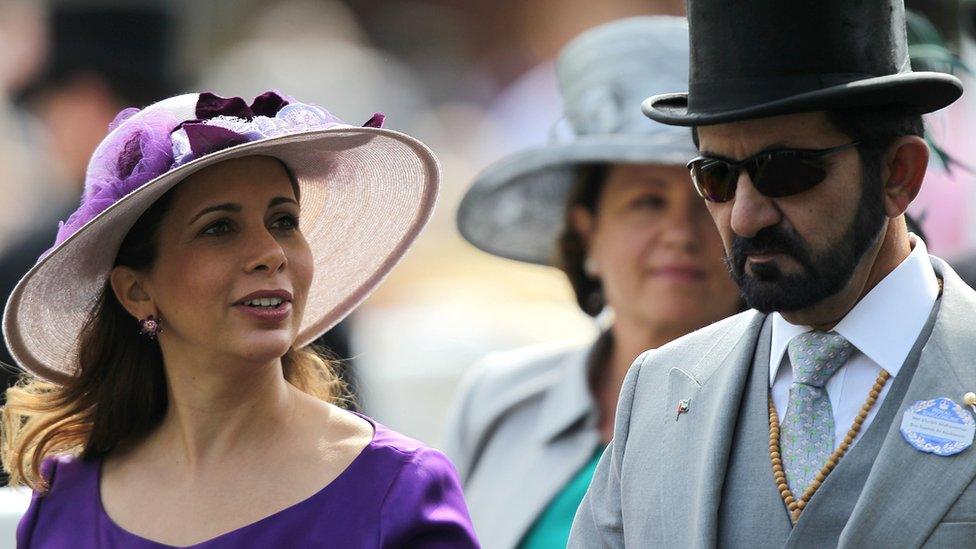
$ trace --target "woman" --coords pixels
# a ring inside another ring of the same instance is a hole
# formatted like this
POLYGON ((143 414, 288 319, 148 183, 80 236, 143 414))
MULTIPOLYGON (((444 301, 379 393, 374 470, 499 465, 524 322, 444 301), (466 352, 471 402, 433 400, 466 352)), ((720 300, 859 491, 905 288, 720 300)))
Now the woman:
POLYGON ((574 131, 573 139, 512 156, 485 170, 465 197, 458 215, 460 231, 471 243, 494 255, 539 264, 555 264, 567 274, 581 309, 595 318, 607 307, 613 312, 613 323, 592 343, 580 346, 546 346, 490 356, 467 377, 448 436, 448 453, 458 466, 475 526, 486 547, 565 547, 573 518, 604 446, 611 439, 616 401, 626 370, 641 353, 741 310, 740 297, 724 266, 721 240, 705 207, 693 188, 684 164, 697 154, 688 132, 650 122, 639 112, 640 101, 650 92, 687 82, 687 28, 682 18, 640 17, 607 24, 585 33, 565 47, 556 66, 568 120, 574 131))
POLYGON ((437 161, 425 146, 404 134, 381 129, 382 115, 376 114, 363 128, 346 125, 322 109, 267 92, 248 105, 241 98, 225 99, 208 93, 177 96, 143 109, 123 111, 91 158, 81 208, 62 225, 55 244, 17 286, 5 311, 4 329, 14 357, 31 374, 9 391, 3 414, 3 463, 13 482, 30 484, 36 494, 17 531, 18 547, 404 547, 477 547, 453 468, 442 455, 371 420, 340 409, 343 392, 327 361, 305 346, 346 315, 377 285, 420 231, 432 209, 438 178, 437 161))

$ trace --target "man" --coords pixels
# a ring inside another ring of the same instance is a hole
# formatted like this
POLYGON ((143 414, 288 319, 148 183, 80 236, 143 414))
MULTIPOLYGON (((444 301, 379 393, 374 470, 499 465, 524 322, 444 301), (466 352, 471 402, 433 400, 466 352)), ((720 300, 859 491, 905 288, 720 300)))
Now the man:
POLYGON ((920 114, 944 107, 959 97, 962 87, 953 76, 909 70, 903 0, 795 2, 748 0, 733 2, 688 1, 692 59, 689 93, 657 96, 645 101, 644 112, 656 121, 694 127, 701 156, 688 165, 722 236, 730 271, 752 309, 640 356, 628 374, 619 402, 613 442, 605 453, 576 516, 569 547, 866 547, 971 546, 976 525, 976 451, 972 450, 976 375, 976 295, 942 260, 928 255, 923 241, 907 231, 904 212, 920 189, 928 160, 920 114))

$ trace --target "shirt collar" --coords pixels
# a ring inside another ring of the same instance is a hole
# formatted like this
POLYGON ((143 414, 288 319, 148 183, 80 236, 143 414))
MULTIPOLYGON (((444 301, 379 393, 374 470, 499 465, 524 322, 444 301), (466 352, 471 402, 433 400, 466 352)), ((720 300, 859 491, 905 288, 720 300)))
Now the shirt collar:
MULTIPOLYGON (((927 320, 939 293, 939 285, 924 242, 914 234, 910 234, 912 250, 909 256, 862 298, 833 330, 847 339, 858 350, 879 366, 890 373, 892 377, 896 376, 927 320)), ((812 327, 790 324, 778 313, 772 313, 771 349, 769 368, 771 386, 775 379, 789 342, 795 336, 812 330, 812 327)))

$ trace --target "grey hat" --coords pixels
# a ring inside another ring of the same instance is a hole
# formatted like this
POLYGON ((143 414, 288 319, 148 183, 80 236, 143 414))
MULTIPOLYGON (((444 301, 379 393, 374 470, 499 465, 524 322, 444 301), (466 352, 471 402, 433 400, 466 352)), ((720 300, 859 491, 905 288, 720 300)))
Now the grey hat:
POLYGON ((567 195, 576 181, 577 165, 597 163, 638 163, 682 166, 697 154, 689 130, 649 121, 641 112, 641 103, 646 97, 685 85, 688 77, 688 30, 685 18, 666 16, 644 16, 624 19, 599 26, 580 35, 563 48, 555 67, 565 107, 564 122, 570 137, 552 140, 548 145, 516 153, 493 164, 479 174, 461 202, 457 218, 458 227, 464 238, 483 251, 506 258, 544 265, 552 264, 556 240, 564 222, 567 195))

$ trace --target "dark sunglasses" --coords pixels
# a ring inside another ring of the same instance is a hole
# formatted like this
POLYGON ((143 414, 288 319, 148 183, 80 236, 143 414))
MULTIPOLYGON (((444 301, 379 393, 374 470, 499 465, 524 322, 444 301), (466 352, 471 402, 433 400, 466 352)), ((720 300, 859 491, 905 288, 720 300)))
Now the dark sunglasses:
POLYGON ((786 197, 800 193, 814 187, 825 179, 827 174, 824 157, 857 146, 861 143, 856 141, 844 145, 823 149, 781 149, 764 151, 737 162, 714 157, 699 156, 687 164, 697 193, 706 200, 718 203, 727 202, 735 196, 739 175, 743 169, 747 171, 754 187, 764 196, 772 198, 786 197))

